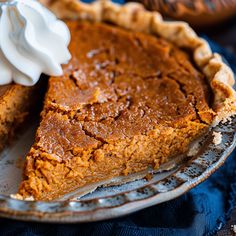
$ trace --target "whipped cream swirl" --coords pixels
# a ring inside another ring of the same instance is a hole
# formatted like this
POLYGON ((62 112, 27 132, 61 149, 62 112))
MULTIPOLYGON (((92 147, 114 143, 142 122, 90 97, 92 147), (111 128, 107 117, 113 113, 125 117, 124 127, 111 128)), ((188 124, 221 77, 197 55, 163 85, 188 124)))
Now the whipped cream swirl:
POLYGON ((14 81, 16 83, 27 86, 32 86, 39 80, 41 73, 53 76, 59 76, 63 74, 61 64, 67 64, 71 57, 68 47, 70 40, 70 33, 66 24, 56 18, 50 11, 34 0, 13 0, 11 1, 0 1, 0 85, 8 84, 14 81))

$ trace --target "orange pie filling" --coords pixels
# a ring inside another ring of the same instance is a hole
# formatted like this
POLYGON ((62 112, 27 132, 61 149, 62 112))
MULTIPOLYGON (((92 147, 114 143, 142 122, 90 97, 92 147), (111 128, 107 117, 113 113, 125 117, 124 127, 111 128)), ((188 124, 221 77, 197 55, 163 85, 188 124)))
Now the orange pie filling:
POLYGON ((191 142, 207 131, 214 117, 214 112, 210 107, 212 96, 211 90, 204 75, 197 70, 188 54, 165 40, 148 34, 131 32, 108 24, 68 21, 68 25, 72 34, 70 49, 72 59, 69 64, 64 67, 64 77, 50 78, 41 123, 36 135, 36 140, 27 157, 26 162, 24 179, 18 192, 24 197, 32 196, 39 200, 50 200, 56 198, 85 185, 145 170, 149 167, 156 169, 163 163, 177 155, 186 152, 191 142))

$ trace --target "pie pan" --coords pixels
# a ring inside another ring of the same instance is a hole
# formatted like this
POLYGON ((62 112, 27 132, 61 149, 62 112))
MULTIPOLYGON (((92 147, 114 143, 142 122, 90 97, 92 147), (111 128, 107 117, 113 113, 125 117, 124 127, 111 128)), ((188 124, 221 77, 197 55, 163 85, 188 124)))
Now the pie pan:
MULTIPOLYGON (((17 139, 11 147, 5 149, 0 158, 0 216, 14 219, 30 221, 68 223, 83 222, 89 222, 114 218, 122 216, 175 198, 185 193, 208 178, 213 173, 222 165, 233 150, 236 144, 236 117, 232 115, 231 119, 220 123, 213 128, 192 147, 192 151, 165 164, 157 173, 153 173, 152 179, 141 178, 148 173, 140 173, 136 176, 138 180, 124 184, 122 182, 127 182, 127 179, 115 179, 120 185, 109 187, 109 186, 96 189, 97 186, 90 186, 87 188, 66 196, 56 201, 47 202, 33 201, 23 201, 12 198, 10 194, 16 192, 19 183, 21 179, 21 169, 23 161, 19 156, 23 158, 25 153, 30 146, 32 142, 35 129, 34 123, 17 139), (220 142, 216 143, 215 138, 216 133, 220 135, 220 142), (79 199, 76 196, 85 194, 90 192, 79 199)), ((98 185, 106 185, 106 183, 101 183, 98 185)))
MULTIPOLYGON (((50 222, 86 222, 114 218, 175 198, 189 190, 201 182, 222 165, 235 146, 235 116, 235 110, 236 94, 233 88, 234 80, 233 72, 222 60, 220 55, 212 53, 207 42, 196 35, 186 23, 164 21, 158 13, 147 12, 142 6, 134 4, 120 6, 107 1, 98 1, 90 5, 83 4, 76 0, 50 1, 52 5, 57 2, 56 6, 66 11, 58 11, 71 19, 79 19, 109 22, 121 27, 134 31, 146 32, 160 35, 178 46, 189 49, 196 64, 206 77, 214 95, 212 107, 214 107, 214 119, 207 119, 212 117, 212 112, 204 120, 209 122, 210 130, 190 147, 188 152, 166 162, 155 174, 151 169, 144 172, 117 178, 79 188, 75 191, 49 202, 35 201, 28 201, 33 199, 33 194, 10 195, 17 192, 21 176, 22 164, 28 150, 31 145, 35 131, 34 127, 29 127, 11 147, 5 150, 0 160, 0 171, 1 175, 0 188, 0 215, 17 219, 50 222), (60 7, 61 2, 67 4, 60 7)), ((59 178, 50 194, 53 194, 60 189, 63 184, 67 186, 66 178, 59 178)), ((69 175, 77 188, 79 185, 74 175, 69 175)), ((55 172, 49 171, 51 175, 64 176, 61 171, 55 172)), ((60 129, 57 133, 57 126, 53 126, 54 135, 61 135, 60 129)), ((47 127, 42 129, 45 133, 44 137, 48 137, 47 127)), ((147 159, 149 154, 145 154, 142 158, 147 159)), ((35 187, 42 187, 36 181, 35 187)), ((49 141, 53 140, 54 136, 50 136, 49 141)), ((25 176, 30 172, 24 171, 25 176)), ((56 118, 63 115, 57 114, 56 118)), ((67 129, 69 134, 72 129, 67 129)), ((43 179, 40 175, 39 182, 43 179)), ((121 159, 125 156, 121 153, 121 159)), ((75 171, 79 165, 75 165, 75 171)), ((34 199, 48 199, 46 198, 36 198, 34 199)), ((70 98, 72 93, 68 93, 70 98)), ((38 171, 38 166, 34 169, 38 171)), ((49 124, 53 123, 51 119, 49 124)))

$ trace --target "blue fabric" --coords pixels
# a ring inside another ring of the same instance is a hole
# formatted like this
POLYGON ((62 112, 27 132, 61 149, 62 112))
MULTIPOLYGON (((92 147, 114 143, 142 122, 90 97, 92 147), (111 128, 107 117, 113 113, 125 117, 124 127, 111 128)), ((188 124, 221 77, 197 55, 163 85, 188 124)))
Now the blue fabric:
MULTIPOLYGON (((234 151, 223 166, 214 174, 203 183, 199 185, 184 195, 174 200, 152 207, 122 218, 100 222, 84 224, 58 225, 22 222, 3 219, 0 219, 0 235, 38 236, 41 235, 63 235, 107 236, 129 236, 134 235, 138 236, 167 235, 181 236, 188 235, 194 236, 207 235, 214 235, 226 222, 229 218, 235 203, 236 187, 236 151, 234 151)), ((236 58, 228 52, 208 39, 213 50, 222 54, 236 73, 236 58)))

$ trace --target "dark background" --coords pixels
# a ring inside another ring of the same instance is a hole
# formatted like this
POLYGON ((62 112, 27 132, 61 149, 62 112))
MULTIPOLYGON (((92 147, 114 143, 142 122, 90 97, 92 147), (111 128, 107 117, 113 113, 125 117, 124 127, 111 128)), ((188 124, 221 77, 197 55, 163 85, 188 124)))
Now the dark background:
MULTIPOLYGON (((218 43, 222 46, 228 49, 228 50, 236 55, 236 17, 220 25, 214 26, 209 29, 205 29, 200 32, 206 35, 211 39, 212 39, 218 43)), ((220 236, 231 236, 236 235, 233 231, 231 226, 236 225, 236 206, 235 209, 232 215, 231 219, 227 224, 217 235, 220 236)))
POLYGON ((236 54, 236 17, 222 24, 215 26, 210 27, 210 29, 205 29, 201 31, 212 39, 219 43, 220 45, 225 47, 226 48, 230 51, 236 54))

